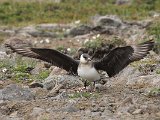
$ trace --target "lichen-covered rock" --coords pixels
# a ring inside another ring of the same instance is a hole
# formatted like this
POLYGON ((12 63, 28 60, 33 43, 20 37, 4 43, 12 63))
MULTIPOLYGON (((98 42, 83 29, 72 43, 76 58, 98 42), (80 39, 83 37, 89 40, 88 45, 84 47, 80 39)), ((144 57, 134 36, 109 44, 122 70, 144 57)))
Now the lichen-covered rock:
POLYGON ((82 35, 90 33, 92 28, 90 26, 86 25, 82 25, 77 27, 76 27, 70 30, 68 34, 70 36, 75 36, 82 35))
POLYGON ((30 89, 29 88, 25 88, 16 84, 11 84, 9 85, 4 88, 0 90, 0 100, 7 100, 11 101, 24 100, 32 100, 34 99, 34 95, 30 89))
POLYGON ((144 87, 160 87, 160 75, 156 75, 158 74, 154 75, 149 75, 136 77, 128 79, 127 83, 125 83, 129 86, 134 87, 141 87, 139 88, 144 87))
POLYGON ((83 85, 83 83, 80 79, 79 81, 79 77, 68 75, 52 75, 54 76, 50 76, 44 80, 43 84, 44 88, 49 89, 51 89, 55 87, 57 83, 58 84, 63 84, 63 88, 69 89, 78 87, 82 87, 83 85))

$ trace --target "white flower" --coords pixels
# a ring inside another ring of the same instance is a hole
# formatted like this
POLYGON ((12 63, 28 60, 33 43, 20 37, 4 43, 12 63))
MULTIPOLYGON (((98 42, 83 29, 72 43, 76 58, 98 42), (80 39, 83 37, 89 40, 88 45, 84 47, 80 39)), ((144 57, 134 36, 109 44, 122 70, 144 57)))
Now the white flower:
POLYGON ((35 39, 34 44, 37 44, 39 42, 36 40, 35 39))
POLYGON ((95 40, 96 38, 96 36, 94 36, 91 38, 95 40))
POLYGON ((5 68, 1 70, 3 71, 2 72, 4 73, 8 70, 5 68))
POLYGON ((40 43, 43 43, 45 41, 41 40, 40 43))
POLYGON ((50 43, 50 41, 48 38, 46 39, 45 40, 46 43, 50 43))
POLYGON ((85 39, 84 44, 88 42, 89 40, 90 39, 85 39))
POLYGON ((99 38, 100 36, 100 34, 96 34, 98 35, 95 37, 99 38))
POLYGON ((80 20, 78 20, 74 22, 76 23, 74 24, 79 24, 80 22, 80 20))
POLYGON ((71 50, 71 48, 66 48, 68 49, 66 50, 70 52, 71 50))

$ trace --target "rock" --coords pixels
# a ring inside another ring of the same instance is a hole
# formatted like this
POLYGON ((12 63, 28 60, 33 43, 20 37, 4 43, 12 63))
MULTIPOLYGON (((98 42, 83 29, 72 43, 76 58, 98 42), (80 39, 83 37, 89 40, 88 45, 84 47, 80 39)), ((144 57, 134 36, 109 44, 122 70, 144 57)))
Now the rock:
POLYGON ((135 105, 130 105, 126 106, 122 106, 117 109, 117 114, 119 115, 126 114, 130 114, 134 112, 136 108, 135 105))
POLYGON ((37 88, 33 88, 31 89, 33 93, 34 94, 36 99, 41 98, 45 98, 48 93, 48 90, 38 87, 37 88))
POLYGON ((55 33, 51 32, 49 32, 41 30, 36 29, 36 27, 34 26, 26 26, 28 27, 21 28, 17 30, 17 34, 19 34, 27 36, 29 35, 35 37, 57 37, 57 35, 55 33))
POLYGON ((45 65, 44 67, 44 62, 38 62, 33 70, 32 70, 29 72, 33 75, 37 75, 41 73, 39 72, 43 72, 41 71, 46 70, 45 65))
POLYGON ((144 29, 145 28, 149 27, 153 22, 152 20, 148 19, 147 20, 139 21, 125 21, 125 24, 131 26, 133 26, 144 29))
POLYGON ((118 16, 112 15, 100 16, 96 15, 98 16, 94 16, 92 20, 93 25, 93 29, 91 29, 95 32, 97 32, 101 34, 114 35, 116 35, 121 34, 123 29, 127 27, 128 26, 124 23, 122 21, 118 16))
POLYGON ((133 87, 160 87, 160 75, 156 75, 158 74, 154 75, 151 75, 141 76, 133 78, 129 78, 126 84, 133 87))
POLYGON ((32 31, 28 32, 28 34, 34 37, 49 37, 56 38, 57 36, 58 35, 52 32, 40 31, 34 31, 30 32, 32 31))
POLYGON ((0 100, 11 100, 9 101, 14 100, 12 101, 21 100, 32 100, 34 99, 34 95, 31 90, 27 88, 23 88, 23 87, 16 84, 11 84, 5 87, 5 88, 0 90, 0 100))
POLYGON ((82 25, 77 27, 76 27, 70 30, 68 34, 70 36, 75 36, 82 35, 90 33, 92 28, 90 26, 86 25, 82 25))
POLYGON ((49 76, 60 75, 66 74, 69 73, 65 70, 55 66, 51 66, 49 69, 51 72, 49 76))
POLYGON ((38 82, 33 81, 33 82, 29 84, 30 89, 31 88, 35 88, 38 87, 43 88, 43 84, 42 84, 38 82))
POLYGON ((72 104, 72 101, 70 102, 66 105, 67 106, 59 110, 65 112, 70 112, 68 113, 72 112, 76 112, 80 110, 75 106, 75 100, 72 104))
POLYGON ((68 106, 64 108, 61 110, 64 112, 76 112, 80 110, 74 106, 68 106))
POLYGON ((7 52, 0 51, 0 60, 4 60, 5 59, 10 57, 5 53, 7 52))
POLYGON ((96 107, 98 106, 94 107, 91 109, 91 112, 102 112, 106 109, 103 107, 96 107))
POLYGON ((103 26, 107 27, 111 27, 109 28, 114 27, 116 28, 122 26, 123 24, 122 20, 117 16, 113 15, 100 16, 98 15, 96 16, 94 16, 92 20, 93 25, 94 27, 98 26, 105 27, 103 26))
POLYGON ((67 99, 68 97, 68 93, 67 95, 66 91, 63 91, 63 92, 54 97, 51 97, 52 100, 58 100, 67 99))
POLYGON ((30 116, 35 117, 39 116, 40 115, 45 112, 45 110, 39 107, 34 107, 32 113, 31 112, 30 116))
POLYGON ((159 12, 151 11, 150 14, 153 18, 158 18, 160 15, 160 13, 159 12))
POLYGON ((15 35, 16 31, 15 33, 15 29, 12 28, 0 27, 0 34, 2 35, 11 36, 15 35))
POLYGON ((12 117, 8 116, 2 115, 0 116, 0 120, 26 120, 23 118, 18 117, 14 117, 10 116, 12 117))
POLYGON ((70 29, 71 27, 71 25, 65 24, 40 24, 36 26, 37 29, 42 30, 50 30, 51 31, 55 30, 58 31, 56 30, 70 29))
POLYGON ((137 109, 132 113, 133 115, 137 114, 141 114, 142 113, 142 109, 137 109))
POLYGON ((49 90, 53 88, 57 85, 62 84, 64 89, 68 89, 69 87, 69 89, 78 87, 82 87, 83 86, 83 82, 81 80, 80 81, 78 76, 64 75, 52 75, 54 76, 50 76, 44 80, 43 84, 44 88, 48 89, 49 90))
POLYGON ((48 97, 57 95, 57 94, 59 91, 63 86, 62 84, 58 84, 60 85, 55 85, 55 87, 49 92, 47 96, 48 96, 48 97))
POLYGON ((160 112, 157 112, 156 115, 158 117, 160 117, 160 112))
POLYGON ((96 90, 100 92, 101 91, 103 91, 107 89, 107 87, 101 84, 95 84, 95 86, 96 90))

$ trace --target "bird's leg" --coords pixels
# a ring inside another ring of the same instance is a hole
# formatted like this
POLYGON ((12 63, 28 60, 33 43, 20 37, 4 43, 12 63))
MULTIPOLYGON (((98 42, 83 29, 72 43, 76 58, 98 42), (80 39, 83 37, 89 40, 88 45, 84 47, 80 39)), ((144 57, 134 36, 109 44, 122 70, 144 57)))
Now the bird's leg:
POLYGON ((84 85, 85 86, 78 88, 78 91, 82 91, 80 92, 85 91, 87 90, 88 82, 87 80, 82 78, 82 83, 83 81, 84 85))
POLYGON ((96 81, 93 81, 93 92, 97 91, 96 90, 95 84, 96 86, 96 81))
POLYGON ((96 81, 93 81, 93 83, 92 81, 88 90, 90 92, 94 92, 95 90, 95 85, 96 81))
POLYGON ((84 85, 85 90, 87 86, 87 80, 85 80, 84 85))

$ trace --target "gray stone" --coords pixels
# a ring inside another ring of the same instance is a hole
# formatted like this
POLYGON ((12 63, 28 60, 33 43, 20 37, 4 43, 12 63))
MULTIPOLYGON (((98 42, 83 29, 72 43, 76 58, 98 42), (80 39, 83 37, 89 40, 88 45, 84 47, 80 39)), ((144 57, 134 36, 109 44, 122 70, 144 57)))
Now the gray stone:
POLYGON ((49 32, 41 30, 36 29, 36 27, 34 26, 29 26, 27 27, 21 28, 17 30, 17 34, 23 34, 21 35, 26 34, 27 34, 34 37, 57 37, 57 35, 55 33, 51 32, 49 32))
POLYGON ((7 52, 0 51, 0 60, 2 60, 8 58, 10 57, 5 53, 7 52))
POLYGON ((121 26, 123 23, 122 21, 118 16, 112 15, 101 16, 97 15, 98 16, 94 16, 92 20, 93 25, 96 26, 100 26, 105 27, 103 26, 108 27, 116 27, 116 28, 121 26))
POLYGON ((0 27, 0 34, 2 35, 11 36, 15 35, 15 29, 10 28, 0 27))
POLYGON ((37 29, 42 30, 53 30, 51 31, 56 30, 70 29, 71 27, 71 25, 65 24, 40 24, 36 26, 37 29))
POLYGON ((67 99, 68 97, 68 95, 65 91, 61 93, 54 97, 51 97, 52 100, 58 100, 67 99))
POLYGON ((35 107, 34 109, 33 107, 33 110, 31 114, 29 114, 33 117, 36 117, 40 115, 45 112, 45 110, 39 107, 35 107))
POLYGON ((80 81, 78 76, 64 75, 52 75, 54 76, 49 76, 49 77, 45 79, 43 84, 44 88, 48 89, 48 90, 53 88, 58 84, 62 84, 64 89, 69 89, 78 87, 82 87, 83 86, 83 82, 81 80, 80 81))
POLYGON ((61 111, 66 112, 76 112, 80 110, 74 106, 68 106, 64 108, 63 107, 61 111))
POLYGON ((58 35, 52 32, 40 31, 34 31, 30 32, 32 31, 28 32, 28 34, 34 37, 49 37, 56 38, 57 36, 58 35))
POLYGON ((137 114, 141 114, 142 113, 142 109, 137 109, 131 114, 135 114, 133 115, 137 114))
POLYGON ((33 100, 34 98, 34 96, 30 89, 26 88, 23 88, 23 87, 16 84, 11 84, 5 87, 5 88, 0 90, 0 100, 11 100, 9 101, 14 100, 12 101, 21 100, 33 100))
POLYGON ((92 28, 90 26, 86 25, 82 25, 77 27, 76 27, 70 30, 70 33, 69 31, 68 35, 73 36, 83 35, 86 34, 90 33, 92 28))
POLYGON ((150 75, 142 76, 131 78, 129 78, 126 84, 130 86, 141 87, 160 87, 160 75, 156 74, 157 75, 150 75))

